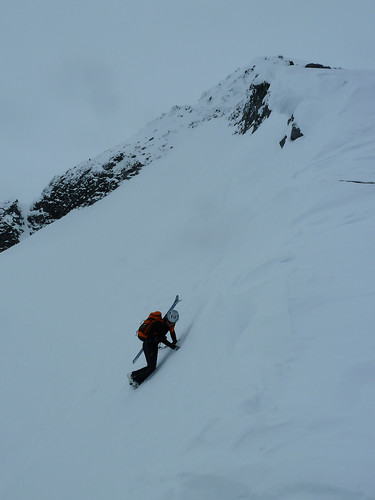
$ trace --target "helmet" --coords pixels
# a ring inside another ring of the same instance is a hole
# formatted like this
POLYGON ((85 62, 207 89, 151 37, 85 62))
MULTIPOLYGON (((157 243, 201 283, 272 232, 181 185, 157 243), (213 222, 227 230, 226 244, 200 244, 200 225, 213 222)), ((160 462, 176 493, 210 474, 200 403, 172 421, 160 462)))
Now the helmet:
POLYGON ((171 323, 175 323, 177 322, 179 318, 179 314, 178 311, 171 309, 173 310, 168 311, 168 312, 166 315, 166 319, 171 323))

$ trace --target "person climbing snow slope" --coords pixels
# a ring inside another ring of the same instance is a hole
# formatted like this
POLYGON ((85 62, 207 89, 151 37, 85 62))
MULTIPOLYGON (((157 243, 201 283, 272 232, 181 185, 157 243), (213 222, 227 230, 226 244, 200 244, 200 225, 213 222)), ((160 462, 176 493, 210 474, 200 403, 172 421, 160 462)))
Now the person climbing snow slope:
POLYGON ((159 343, 162 343, 171 349, 178 350, 177 340, 175 330, 175 325, 179 318, 179 314, 176 310, 172 309, 163 317, 159 310, 150 314, 140 327, 137 333, 140 340, 143 341, 143 350, 146 359, 147 365, 139 370, 134 371, 128 375, 129 383, 135 388, 145 381, 156 369, 159 343), (169 331, 172 342, 167 341, 167 334, 169 331))

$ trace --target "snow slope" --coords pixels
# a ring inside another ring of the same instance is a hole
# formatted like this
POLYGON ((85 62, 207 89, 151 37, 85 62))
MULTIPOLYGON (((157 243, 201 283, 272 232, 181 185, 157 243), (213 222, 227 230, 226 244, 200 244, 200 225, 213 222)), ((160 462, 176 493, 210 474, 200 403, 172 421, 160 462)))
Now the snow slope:
MULTIPOLYGON (((271 115, 254 134, 235 135, 225 116, 177 132, 173 150, 152 163, 142 173, 93 206, 73 212, 0 255, 1 295, 0 397, 1 405, 0 498, 8 500, 92 499, 267 500, 374 500, 375 341, 373 336, 375 185, 374 165, 375 73, 295 68, 289 73, 284 65, 257 61, 265 78, 272 80, 271 115), (160 351, 159 370, 136 391, 129 389, 125 375, 141 345, 133 333, 150 310, 166 310, 177 292, 182 298, 177 334, 183 337, 180 351, 160 351), (280 148, 291 112, 305 136, 280 148)), ((229 94, 224 81, 202 98, 223 99, 229 94)))

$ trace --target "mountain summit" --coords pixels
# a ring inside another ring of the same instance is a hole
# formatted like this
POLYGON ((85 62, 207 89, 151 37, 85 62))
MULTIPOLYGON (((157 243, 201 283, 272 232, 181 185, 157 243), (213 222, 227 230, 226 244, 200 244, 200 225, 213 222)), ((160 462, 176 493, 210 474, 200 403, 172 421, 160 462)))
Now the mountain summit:
POLYGON ((16 200, 9 200, 0 205, 0 251, 5 250, 36 231, 68 214, 71 210, 91 205, 117 188, 124 181, 136 175, 145 167, 168 154, 185 129, 198 127, 209 120, 224 118, 232 133, 239 134, 254 133, 274 111, 285 118, 279 129, 279 138, 280 147, 284 147, 286 141, 293 141, 304 135, 298 123, 298 109, 313 98, 321 101, 345 84, 346 75, 343 71, 312 63, 293 62, 280 56, 275 58, 259 58, 246 68, 238 70, 216 86, 204 93, 196 106, 175 106, 169 113, 165 114, 145 127, 129 141, 79 165, 69 170, 65 174, 54 177, 38 199, 34 201, 30 207, 25 207, 16 200), (298 84, 304 76, 308 80, 309 89, 298 84), (328 91, 324 87, 323 81, 330 82, 328 91))

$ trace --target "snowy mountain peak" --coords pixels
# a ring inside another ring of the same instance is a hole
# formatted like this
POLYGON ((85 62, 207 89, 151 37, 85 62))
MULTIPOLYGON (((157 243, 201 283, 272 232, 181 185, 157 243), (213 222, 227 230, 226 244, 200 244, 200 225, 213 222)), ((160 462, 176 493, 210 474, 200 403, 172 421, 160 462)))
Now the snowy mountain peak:
POLYGON ((202 124, 214 119, 225 119, 235 134, 254 133, 269 116, 274 112, 285 116, 277 141, 282 149, 288 140, 293 141, 305 135, 304 126, 314 126, 317 116, 309 117, 309 124, 301 124, 299 117, 299 108, 312 99, 321 101, 337 92, 346 82, 345 71, 331 70, 321 65, 295 61, 280 56, 258 58, 245 68, 239 69, 212 88, 204 93, 195 106, 175 106, 167 113, 150 123, 133 136, 131 140, 69 170, 65 174, 54 177, 38 199, 26 210, 22 209, 17 200, 0 205, 0 252, 15 244, 28 235, 63 217, 72 210, 93 204, 120 186, 122 182, 135 176, 146 166, 163 157, 171 151, 186 129, 198 127, 202 124))

